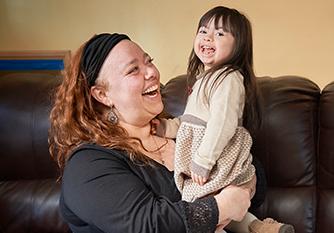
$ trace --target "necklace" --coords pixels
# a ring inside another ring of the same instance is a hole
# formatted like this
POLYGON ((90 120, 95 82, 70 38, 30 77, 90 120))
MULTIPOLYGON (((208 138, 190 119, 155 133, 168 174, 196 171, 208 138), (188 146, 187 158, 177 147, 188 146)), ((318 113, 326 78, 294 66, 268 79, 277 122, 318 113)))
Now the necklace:
POLYGON ((165 138, 164 137, 165 141, 161 146, 158 146, 158 145, 155 138, 154 137, 153 135, 152 138, 153 136, 153 140, 157 148, 157 149, 150 151, 147 152, 156 153, 158 152, 159 156, 159 161, 160 159, 161 164, 165 165, 165 160, 163 158, 160 150, 167 145, 168 141, 168 140, 169 139, 165 138))
POLYGON ((158 145, 154 137, 155 136, 152 136, 154 143, 156 147, 157 148, 153 150, 149 150, 145 149, 146 151, 151 153, 155 153, 159 151, 165 146, 168 144, 168 140, 169 139, 165 138, 164 137, 165 141, 161 146, 158 146, 158 145))

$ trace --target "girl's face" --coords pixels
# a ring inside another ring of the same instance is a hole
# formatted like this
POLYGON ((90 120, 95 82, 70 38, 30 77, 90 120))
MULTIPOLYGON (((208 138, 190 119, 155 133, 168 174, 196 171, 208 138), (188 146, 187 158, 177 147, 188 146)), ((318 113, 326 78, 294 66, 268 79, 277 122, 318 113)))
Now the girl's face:
POLYGON ((106 83, 106 105, 114 107, 118 116, 121 124, 141 127, 148 123, 158 114, 162 111, 163 107, 160 92, 160 76, 159 72, 153 63, 151 57, 146 53, 135 43, 129 40, 124 40, 120 42, 112 49, 102 67, 100 75, 101 81, 106 83))
POLYGON ((208 25, 200 27, 195 38, 194 45, 194 51, 197 56, 202 62, 204 65, 206 71, 211 68, 215 65, 219 63, 223 63, 229 59, 232 54, 234 48, 235 40, 231 33, 223 31, 223 23, 221 18, 219 21, 218 28, 215 28, 214 18, 210 20, 208 25))

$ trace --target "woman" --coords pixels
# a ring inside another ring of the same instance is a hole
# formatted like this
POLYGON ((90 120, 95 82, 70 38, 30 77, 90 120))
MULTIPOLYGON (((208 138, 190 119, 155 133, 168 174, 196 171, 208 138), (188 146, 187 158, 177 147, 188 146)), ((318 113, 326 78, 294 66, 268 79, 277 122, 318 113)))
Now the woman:
POLYGON ((181 201, 173 180, 173 166, 174 142, 151 134, 151 120, 161 112, 163 107, 159 90, 160 82, 159 72, 154 65, 151 57, 125 35, 104 33, 93 37, 78 50, 56 94, 54 107, 51 112, 50 152, 57 161, 61 171, 62 187, 60 206, 61 212, 73 232, 181 232, 214 232, 217 226, 223 227, 231 220, 241 220, 250 204, 249 190, 231 186, 216 195, 197 200, 192 203, 181 201))

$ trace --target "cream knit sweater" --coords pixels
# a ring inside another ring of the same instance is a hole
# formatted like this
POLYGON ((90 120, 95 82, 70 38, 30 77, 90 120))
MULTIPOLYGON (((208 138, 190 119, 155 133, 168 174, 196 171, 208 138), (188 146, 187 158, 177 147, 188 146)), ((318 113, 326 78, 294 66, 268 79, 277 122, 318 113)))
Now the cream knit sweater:
POLYGON ((234 184, 238 185, 243 184, 251 180, 255 173, 255 167, 251 164, 252 158, 250 151, 252 140, 247 130, 242 127, 242 121, 245 98, 245 91, 243 83, 243 76, 237 71, 232 72, 226 76, 222 75, 218 77, 224 70, 218 70, 209 78, 207 86, 201 85, 202 80, 207 77, 199 78, 194 85, 193 90, 188 99, 184 114, 179 118, 162 120, 162 124, 165 129, 165 137, 176 138, 175 163, 175 177, 176 185, 182 193, 183 200, 191 201, 216 191, 230 184, 234 184), (209 177, 208 182, 204 186, 200 186, 192 182, 190 177, 190 170, 205 177, 209 177), (208 102, 204 102, 204 93, 208 95, 208 102), (207 90, 212 89, 211 93, 207 90), (217 78, 218 82, 214 82, 217 78))

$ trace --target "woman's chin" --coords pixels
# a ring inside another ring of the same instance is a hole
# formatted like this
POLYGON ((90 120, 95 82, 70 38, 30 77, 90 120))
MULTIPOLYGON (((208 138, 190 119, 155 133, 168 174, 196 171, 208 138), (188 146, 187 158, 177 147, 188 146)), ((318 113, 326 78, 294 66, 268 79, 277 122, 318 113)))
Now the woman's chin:
POLYGON ((154 119, 157 115, 158 115, 163 111, 163 107, 164 107, 161 101, 159 102, 161 103, 158 103, 153 106, 154 105, 149 106, 150 108, 149 112, 150 112, 154 119))
POLYGON ((158 107, 157 105, 157 111, 156 109, 155 115, 159 115, 163 110, 164 107, 162 101, 159 105, 158 107))
POLYGON ((150 113, 155 114, 157 115, 161 113, 164 107, 163 104, 162 99, 160 93, 154 96, 146 97, 145 99, 146 104, 146 108, 150 113))

